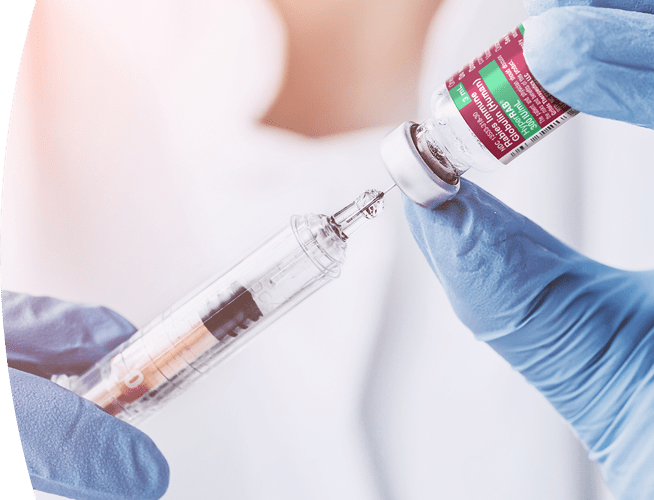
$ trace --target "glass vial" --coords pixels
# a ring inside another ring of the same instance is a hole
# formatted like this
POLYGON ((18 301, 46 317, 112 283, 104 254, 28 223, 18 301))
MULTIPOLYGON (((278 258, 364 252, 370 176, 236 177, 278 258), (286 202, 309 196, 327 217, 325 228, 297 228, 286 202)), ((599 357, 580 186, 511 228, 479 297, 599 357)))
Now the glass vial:
POLYGON ((414 202, 432 209, 455 196, 459 188, 459 177, 471 167, 483 171, 492 171, 514 159, 578 112, 548 93, 535 79, 527 67, 523 52, 524 27, 520 25, 450 78, 432 94, 432 117, 420 124, 405 122, 383 139, 381 146, 382 156, 389 172, 401 190, 414 202))

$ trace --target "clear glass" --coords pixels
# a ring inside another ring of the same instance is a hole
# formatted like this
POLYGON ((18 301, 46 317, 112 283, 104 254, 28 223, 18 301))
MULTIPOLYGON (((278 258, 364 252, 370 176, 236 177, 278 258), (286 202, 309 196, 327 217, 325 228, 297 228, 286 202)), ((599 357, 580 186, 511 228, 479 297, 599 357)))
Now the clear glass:
POLYGON ((432 117, 417 126, 414 132, 414 140, 419 152, 430 168, 445 181, 451 184, 457 184, 459 176, 472 167, 482 171, 489 172, 497 169, 503 164, 493 156, 473 132, 462 117, 445 86, 441 85, 432 96, 432 117))
POLYGON ((132 422, 154 412, 212 367, 234 353, 264 328, 328 282, 339 276, 345 257, 347 238, 366 221, 376 216, 383 207, 383 192, 370 190, 361 195, 357 200, 332 216, 310 214, 291 217, 290 223, 230 270, 215 278, 161 315, 107 355, 80 377, 56 376, 54 380, 95 403, 110 414, 132 422))

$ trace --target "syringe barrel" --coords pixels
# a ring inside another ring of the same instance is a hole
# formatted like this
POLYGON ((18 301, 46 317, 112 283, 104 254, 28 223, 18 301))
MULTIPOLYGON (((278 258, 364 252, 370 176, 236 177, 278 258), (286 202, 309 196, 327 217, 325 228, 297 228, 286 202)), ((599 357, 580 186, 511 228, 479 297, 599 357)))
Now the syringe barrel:
POLYGON ((339 274, 345 256, 346 244, 326 216, 310 214, 302 217, 292 216, 290 223, 230 270, 218 276, 176 304, 107 355, 77 379, 68 379, 69 389, 94 402, 110 414, 132 422, 154 412, 201 375, 233 353, 265 327, 339 274))

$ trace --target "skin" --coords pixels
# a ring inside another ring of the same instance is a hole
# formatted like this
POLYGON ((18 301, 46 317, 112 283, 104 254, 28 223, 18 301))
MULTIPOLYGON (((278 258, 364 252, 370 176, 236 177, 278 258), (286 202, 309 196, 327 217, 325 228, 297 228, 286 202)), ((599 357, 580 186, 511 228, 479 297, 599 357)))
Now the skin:
POLYGON ((285 78, 277 98, 261 121, 265 124, 289 130, 311 137, 317 137, 374 126, 399 123, 415 115, 417 107, 417 84, 421 63, 422 52, 430 22, 440 5, 442 0, 387 0, 383 2, 372 0, 271 0, 283 21, 287 32, 287 50, 285 78))

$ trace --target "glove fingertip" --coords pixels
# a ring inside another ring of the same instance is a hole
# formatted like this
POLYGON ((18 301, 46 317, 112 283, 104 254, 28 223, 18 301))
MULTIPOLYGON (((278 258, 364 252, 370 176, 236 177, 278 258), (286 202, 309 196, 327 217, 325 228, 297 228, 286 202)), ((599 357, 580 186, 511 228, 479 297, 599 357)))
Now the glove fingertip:
MULTIPOLYGON (((46 475, 41 471, 30 471, 30 479, 35 490, 86 500, 159 500, 166 492, 169 486, 170 474, 169 466, 164 456, 148 436, 134 428, 128 429, 124 428, 119 431, 114 431, 116 439, 110 452, 101 449, 94 453, 90 452, 82 460, 86 465, 63 464, 64 471, 49 471, 46 475), (102 460, 105 460, 105 467, 102 467, 102 460)), ((131 427, 116 419, 115 424, 123 424, 127 427, 131 427)), ((60 459, 65 461, 70 458, 64 455, 60 459)))
POLYGON ((87 417, 79 422, 80 439, 84 439, 83 434, 90 432, 91 427, 98 429, 96 459, 106 462, 107 468, 98 467, 95 474, 90 474, 89 479, 93 478, 92 485, 98 491, 111 492, 121 490, 119 498, 146 500, 157 500, 164 495, 169 485, 170 471, 167 460, 151 438, 143 432, 127 423, 105 413, 87 401, 82 402, 88 404, 87 417), (120 483, 119 488, 115 483, 120 483))
POLYGON ((534 16, 542 13, 552 8, 559 6, 560 3, 555 0, 524 0, 524 6, 530 16, 534 16))
POLYGON ((129 321, 121 315, 113 310, 103 306, 93 306, 89 308, 89 313, 94 318, 93 323, 89 325, 88 329, 91 333, 92 339, 90 346, 96 349, 99 354, 104 354, 126 340, 137 331, 136 327, 129 321))
POLYGON ((528 67, 537 80, 546 90, 565 102, 571 87, 582 78, 579 74, 579 70, 587 65, 585 60, 588 52, 588 39, 584 35, 579 36, 579 31, 584 29, 579 26, 573 27, 574 18, 562 9, 555 9, 534 18, 530 18, 523 23, 525 28, 524 53, 528 67))
POLYGON ((140 475, 142 479, 136 492, 135 498, 140 498, 146 500, 157 500, 165 494, 169 485, 170 475, 170 471, 168 463, 164 456, 152 440, 140 431, 138 431, 140 434, 139 438, 140 444, 140 455, 138 461, 141 473, 140 475))

